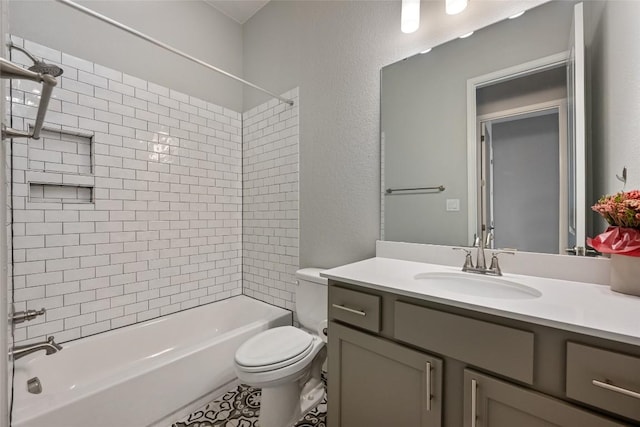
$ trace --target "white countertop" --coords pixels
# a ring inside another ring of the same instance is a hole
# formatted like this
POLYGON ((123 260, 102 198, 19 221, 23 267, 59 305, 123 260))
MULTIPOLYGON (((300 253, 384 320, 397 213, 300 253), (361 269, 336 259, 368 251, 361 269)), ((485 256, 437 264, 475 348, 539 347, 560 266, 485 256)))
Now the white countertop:
POLYGON ((321 276, 331 279, 364 287, 476 311, 524 321, 640 346, 640 297, 629 296, 611 291, 609 286, 504 273, 500 279, 509 280, 538 290, 543 295, 532 299, 503 299, 468 295, 430 286, 423 281, 414 279, 415 274, 430 272, 440 272, 451 273, 460 272, 461 267, 455 267, 385 258, 373 258, 323 271, 321 276))

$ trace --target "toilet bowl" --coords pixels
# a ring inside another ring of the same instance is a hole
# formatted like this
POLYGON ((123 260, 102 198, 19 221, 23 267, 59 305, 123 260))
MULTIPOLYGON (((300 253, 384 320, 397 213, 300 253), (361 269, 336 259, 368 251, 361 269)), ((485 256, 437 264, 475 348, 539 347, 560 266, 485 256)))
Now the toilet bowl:
POLYGON ((321 377, 323 364, 326 358, 325 336, 322 330, 327 311, 327 281, 319 276, 320 269, 304 269, 297 272, 298 284, 296 291, 296 311, 300 323, 305 329, 288 326, 274 328, 263 332, 249 339, 238 348, 235 355, 235 369, 240 382, 252 386, 262 388, 259 422, 261 427, 289 427, 320 403, 324 396, 324 385, 321 377))

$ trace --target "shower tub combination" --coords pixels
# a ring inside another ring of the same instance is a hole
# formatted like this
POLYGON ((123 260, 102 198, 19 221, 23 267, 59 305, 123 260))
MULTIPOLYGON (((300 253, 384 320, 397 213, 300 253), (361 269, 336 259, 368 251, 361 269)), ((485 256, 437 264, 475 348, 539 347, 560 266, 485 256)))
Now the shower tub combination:
POLYGON ((293 324, 291 312, 242 296, 236 297, 64 344, 62 351, 46 357, 43 352, 25 357, 15 362, 13 427, 62 427, 81 426, 104 427, 143 427, 171 421, 167 417, 178 414, 204 402, 203 397, 211 397, 228 389, 236 380, 234 369, 234 355, 237 348, 250 337, 269 328, 293 324), (38 376, 42 387, 41 394, 28 393, 27 380, 38 376))

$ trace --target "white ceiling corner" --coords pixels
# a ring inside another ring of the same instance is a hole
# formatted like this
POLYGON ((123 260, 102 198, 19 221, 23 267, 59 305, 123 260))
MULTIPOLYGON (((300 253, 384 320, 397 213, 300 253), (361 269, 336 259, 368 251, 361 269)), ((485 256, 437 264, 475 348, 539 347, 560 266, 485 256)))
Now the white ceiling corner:
POLYGON ((244 24, 248 20, 271 0, 203 0, 208 4, 240 24, 244 24))

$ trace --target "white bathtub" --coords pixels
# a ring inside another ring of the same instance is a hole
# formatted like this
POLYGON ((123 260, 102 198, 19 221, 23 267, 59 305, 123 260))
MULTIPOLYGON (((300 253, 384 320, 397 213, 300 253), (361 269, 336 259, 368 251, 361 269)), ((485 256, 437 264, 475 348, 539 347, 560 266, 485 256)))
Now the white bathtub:
POLYGON ((231 382, 236 378, 233 367, 234 354, 239 345, 252 335, 268 328, 292 324, 291 312, 242 296, 229 299, 64 344, 61 352, 46 357, 43 351, 16 361, 13 418, 12 427, 142 427, 154 424, 183 407, 231 382), (41 394, 32 394, 27 391, 27 379, 39 377, 43 390, 41 394))

